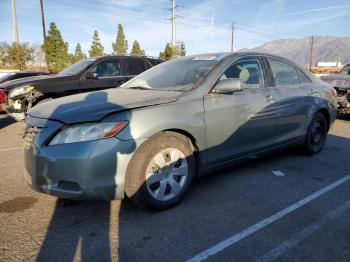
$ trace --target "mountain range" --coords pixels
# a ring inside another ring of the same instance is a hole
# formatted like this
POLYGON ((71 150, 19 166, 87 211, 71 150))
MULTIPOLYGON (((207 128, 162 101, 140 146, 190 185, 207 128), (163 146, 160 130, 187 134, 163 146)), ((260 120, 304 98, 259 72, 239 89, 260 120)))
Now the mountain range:
MULTIPOLYGON (((238 50, 241 51, 253 51, 269 53, 283 56, 288 58, 305 67, 309 65, 311 41, 311 36, 299 39, 285 39, 275 40, 254 48, 238 50)), ((317 62, 335 62, 340 61, 343 65, 350 63, 350 37, 321 36, 314 36, 313 53, 312 65, 315 66, 317 62)))

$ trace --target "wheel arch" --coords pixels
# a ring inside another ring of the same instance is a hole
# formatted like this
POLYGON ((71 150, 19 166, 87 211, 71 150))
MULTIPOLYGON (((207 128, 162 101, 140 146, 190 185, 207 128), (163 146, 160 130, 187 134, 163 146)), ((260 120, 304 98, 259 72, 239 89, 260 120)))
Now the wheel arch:
POLYGON ((326 119, 327 123, 327 131, 328 131, 330 127, 330 123, 331 119, 330 118, 330 114, 328 110, 329 109, 324 108, 320 108, 316 113, 320 113, 324 115, 326 119))
POLYGON ((161 132, 172 132, 180 134, 186 137, 190 140, 193 152, 198 152, 199 150, 198 146, 197 141, 194 136, 187 131, 186 131, 182 129, 174 128, 170 128, 172 129, 166 129, 161 132))

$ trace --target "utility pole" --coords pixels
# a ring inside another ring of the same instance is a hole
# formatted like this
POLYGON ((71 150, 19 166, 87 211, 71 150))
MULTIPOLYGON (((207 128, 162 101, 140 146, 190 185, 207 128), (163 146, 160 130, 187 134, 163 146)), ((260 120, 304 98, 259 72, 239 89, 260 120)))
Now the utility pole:
POLYGON ((17 24, 16 11, 16 4, 15 0, 12 0, 12 22, 13 38, 13 43, 15 43, 18 47, 19 43, 19 40, 17 24))
POLYGON ((231 29, 231 52, 233 52, 234 48, 234 31, 235 29, 234 24, 236 23, 232 22, 231 29))
POLYGON ((172 25, 172 47, 175 48, 176 46, 176 13, 175 15, 176 7, 176 3, 175 1, 177 0, 171 0, 172 2, 172 10, 171 8, 172 14, 172 19, 171 17, 172 25))
POLYGON ((311 36, 310 45, 310 55, 309 66, 309 70, 310 72, 312 68, 313 52, 314 36, 311 36))
POLYGON ((42 25, 43 35, 44 41, 45 43, 46 35, 45 20, 44 13, 43 0, 40 0, 41 13, 42 25))

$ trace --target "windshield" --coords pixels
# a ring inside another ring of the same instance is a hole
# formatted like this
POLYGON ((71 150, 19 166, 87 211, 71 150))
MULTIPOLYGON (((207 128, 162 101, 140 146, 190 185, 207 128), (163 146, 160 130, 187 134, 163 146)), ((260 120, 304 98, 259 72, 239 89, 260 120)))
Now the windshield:
POLYGON ((349 66, 345 66, 340 73, 341 74, 346 75, 350 75, 350 64, 349 66))
POLYGON ((85 58, 87 59, 83 59, 71 65, 65 69, 61 71, 58 75, 74 75, 79 73, 91 65, 96 59, 97 58, 85 58))
POLYGON ((198 82, 204 78, 208 73, 219 61, 218 56, 207 55, 205 56, 201 56, 178 59, 170 62, 163 63, 144 72, 121 86, 123 88, 153 89, 172 90, 189 90, 198 82))

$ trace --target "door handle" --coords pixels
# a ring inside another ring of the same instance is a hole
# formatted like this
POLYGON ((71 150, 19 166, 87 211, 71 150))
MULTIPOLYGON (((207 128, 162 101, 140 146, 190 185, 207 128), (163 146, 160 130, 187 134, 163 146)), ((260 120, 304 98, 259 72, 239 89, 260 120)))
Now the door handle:
POLYGON ((274 102, 275 100, 275 98, 271 95, 267 95, 265 99, 266 102, 274 102))

